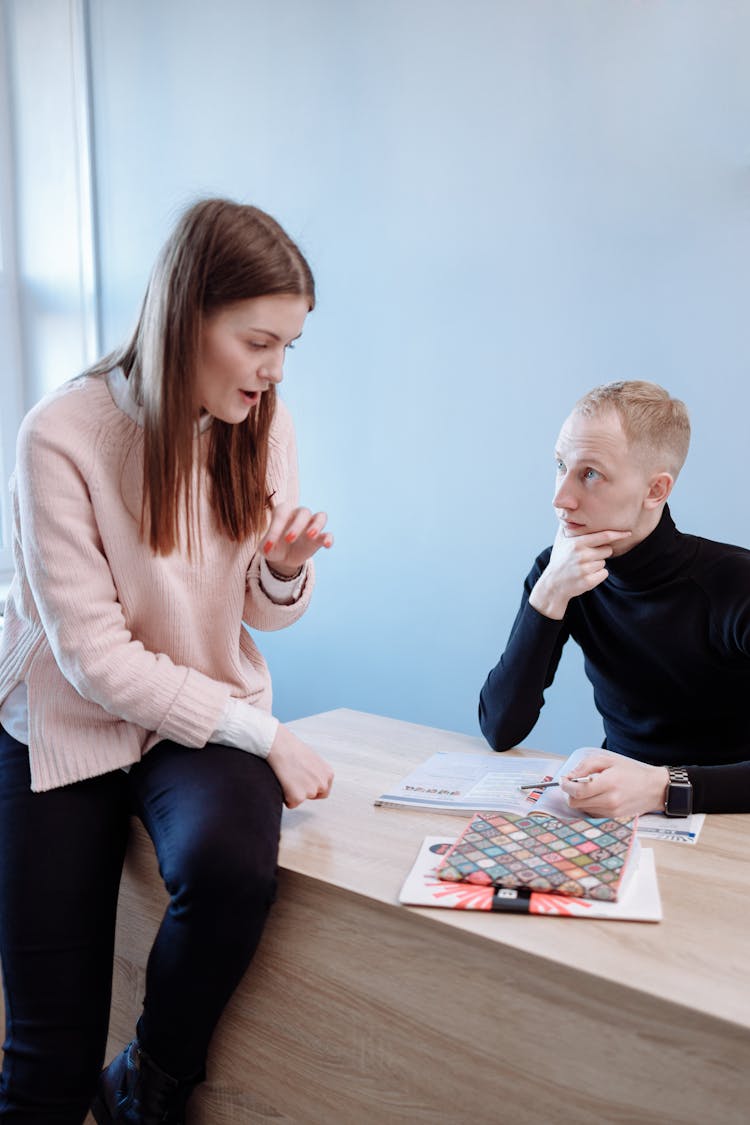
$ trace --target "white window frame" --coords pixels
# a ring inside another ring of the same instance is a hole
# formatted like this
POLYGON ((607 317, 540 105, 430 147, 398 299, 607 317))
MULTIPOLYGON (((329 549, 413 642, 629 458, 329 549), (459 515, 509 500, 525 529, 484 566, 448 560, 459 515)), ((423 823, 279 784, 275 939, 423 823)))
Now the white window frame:
POLYGON ((100 353, 100 323, 92 130, 88 0, 0 0, 0 168, 0 238, 3 244, 0 271, 0 378, 2 385, 2 408, 0 412, 0 468, 3 480, 0 495, 0 594, 12 575, 11 522, 7 484, 14 466, 16 435, 23 415, 43 393, 95 360, 100 353), (34 346, 40 337, 43 310, 37 308, 35 293, 61 284, 59 275, 46 277, 37 253, 31 266, 24 256, 36 223, 44 231, 46 204, 36 187, 35 168, 25 160, 24 129, 30 129, 36 142, 45 138, 45 131, 60 129, 71 143, 56 148, 64 167, 54 167, 51 173, 72 186, 66 198, 67 227, 74 226, 77 260, 71 263, 69 276, 63 279, 66 297, 65 316, 76 359, 69 369, 47 371, 34 346), (35 82, 43 81, 45 53, 55 63, 58 86, 53 100, 40 99, 41 109, 38 113, 24 76, 33 71, 35 82), (54 107, 54 120, 45 117, 44 104, 54 107))
POLYGON ((9 73, 6 33, 5 8, 4 4, 0 13, 0 166, 6 171, 0 178, 0 372, 2 403, 0 414, 0 469, 2 476, 0 491, 0 598, 12 575, 12 521, 8 483, 14 466, 16 434, 24 411, 18 288, 18 275, 14 219, 14 174, 9 73))

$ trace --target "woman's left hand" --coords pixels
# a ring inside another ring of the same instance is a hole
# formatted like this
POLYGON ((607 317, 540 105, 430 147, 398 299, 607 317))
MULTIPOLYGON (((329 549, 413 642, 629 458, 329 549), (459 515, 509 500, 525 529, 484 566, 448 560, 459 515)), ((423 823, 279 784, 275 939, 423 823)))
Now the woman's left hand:
POLYGON ((290 508, 284 504, 274 510, 268 531, 261 545, 262 553, 274 571, 288 577, 295 576, 310 557, 322 547, 328 549, 334 544, 333 536, 324 530, 327 519, 326 512, 313 513, 305 507, 290 508))
POLYGON ((568 777, 561 778, 561 787, 567 795, 570 809, 589 816, 625 818, 663 810, 668 775, 665 767, 656 767, 613 753, 602 751, 580 761, 568 777), (591 780, 574 783, 567 778, 590 776, 591 780))

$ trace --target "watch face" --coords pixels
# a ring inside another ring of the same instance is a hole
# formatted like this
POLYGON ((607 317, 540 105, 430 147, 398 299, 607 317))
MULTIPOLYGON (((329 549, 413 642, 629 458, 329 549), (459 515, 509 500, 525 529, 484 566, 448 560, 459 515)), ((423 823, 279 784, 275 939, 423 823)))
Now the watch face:
POLYGON ((669 786, 666 805, 666 811, 668 815, 685 817, 691 814, 692 808, 692 785, 672 782, 669 786))

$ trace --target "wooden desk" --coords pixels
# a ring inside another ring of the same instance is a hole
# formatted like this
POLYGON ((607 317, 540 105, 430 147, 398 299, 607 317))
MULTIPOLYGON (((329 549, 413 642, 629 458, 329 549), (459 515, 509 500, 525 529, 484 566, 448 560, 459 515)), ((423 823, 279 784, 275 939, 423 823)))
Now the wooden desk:
MULTIPOLYGON (((337 778, 331 799, 285 813, 279 896, 258 955, 227 1010, 214 1040, 208 1081, 191 1102, 191 1125, 278 1121, 290 1125, 504 1125, 603 1125, 739 1125, 748 1122, 750 1086, 750 1009, 746 896, 750 816, 709 817, 697 847, 663 843, 654 846, 666 920, 659 925, 468 913, 400 907, 396 894, 425 834, 458 833, 462 820, 445 814, 373 808, 373 799, 436 750, 487 749, 480 739, 340 709, 296 722, 292 728, 334 764, 337 778)), ((140 1006, 146 957, 164 905, 149 841, 137 830, 121 892, 110 1055, 129 1038, 140 1006)))

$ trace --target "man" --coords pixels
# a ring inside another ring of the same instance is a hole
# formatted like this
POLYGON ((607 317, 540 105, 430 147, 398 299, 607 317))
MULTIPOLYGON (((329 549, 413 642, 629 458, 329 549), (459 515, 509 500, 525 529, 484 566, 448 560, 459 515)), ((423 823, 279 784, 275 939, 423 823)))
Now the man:
POLYGON ((629 816, 655 810, 683 816, 690 811, 715 812, 750 811, 750 551, 678 532, 666 503, 687 454, 690 430, 686 407, 657 385, 633 380, 597 387, 578 402, 561 429, 556 450, 557 490, 553 501, 560 524, 553 546, 538 556, 526 580, 522 603, 503 656, 487 678, 479 699, 480 728, 494 750, 506 750, 522 741, 534 727, 569 635, 581 646, 606 735, 604 751, 591 753, 570 776, 592 778, 576 784, 563 780, 571 808, 595 816, 629 816))

